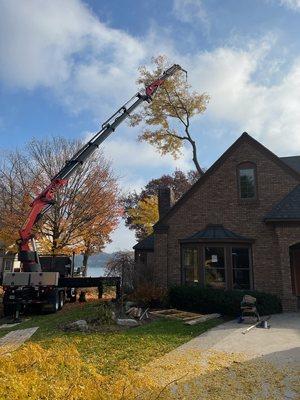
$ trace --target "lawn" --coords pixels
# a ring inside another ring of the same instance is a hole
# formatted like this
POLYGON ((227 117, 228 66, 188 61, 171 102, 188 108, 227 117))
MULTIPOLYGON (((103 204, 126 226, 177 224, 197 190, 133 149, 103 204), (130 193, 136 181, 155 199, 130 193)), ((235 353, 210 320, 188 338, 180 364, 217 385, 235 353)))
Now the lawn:
MULTIPOLYGON (((102 360, 102 372, 111 373, 118 369, 119 360, 130 361, 131 367, 136 368, 142 364, 177 347, 209 329, 219 324, 222 320, 211 320, 204 323, 192 326, 185 325, 181 321, 160 319, 145 325, 120 332, 97 333, 65 332, 60 328, 68 322, 95 316, 97 311, 97 302, 93 302, 74 304, 69 304, 65 305, 64 309, 56 314, 40 315, 32 316, 29 320, 12 329, 28 328, 35 326, 40 327, 32 338, 32 342, 37 343, 44 347, 49 348, 55 339, 60 339, 60 343, 70 344, 75 343, 78 350, 83 358, 93 362, 97 363, 100 356, 102 360)), ((7 331, 0 332, 2 337, 7 331)))
MULTIPOLYGON (((40 326, 35 335, 19 349, 10 355, 0 357, 0 400, 66 400, 152 400, 205 399, 209 400, 242 399, 263 399, 282 400, 287 392, 292 400, 299 392, 297 371, 282 371, 269 363, 258 359, 249 361, 242 355, 211 350, 207 352, 197 348, 170 353, 168 352, 198 335, 222 322, 222 319, 208 321, 199 325, 189 326, 175 320, 158 320, 132 329, 114 332, 67 333, 60 328, 68 322, 97 315, 97 301, 84 304, 70 304, 57 314, 33 316, 14 329, 35 326, 40 326)), ((0 330, 1 335, 6 333, 0 330)))

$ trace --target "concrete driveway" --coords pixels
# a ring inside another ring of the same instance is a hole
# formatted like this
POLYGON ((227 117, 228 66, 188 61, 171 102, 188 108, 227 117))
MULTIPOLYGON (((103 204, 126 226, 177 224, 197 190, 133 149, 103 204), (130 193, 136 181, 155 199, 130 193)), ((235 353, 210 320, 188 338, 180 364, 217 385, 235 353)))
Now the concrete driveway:
POLYGON ((243 353, 250 359, 259 358, 282 366, 289 365, 294 368, 300 368, 300 313, 284 313, 271 316, 269 322, 271 329, 254 328, 245 334, 241 334, 250 324, 239 324, 235 321, 224 323, 197 337, 179 348, 181 350, 192 349, 213 349, 217 351, 221 351, 233 353, 243 353))

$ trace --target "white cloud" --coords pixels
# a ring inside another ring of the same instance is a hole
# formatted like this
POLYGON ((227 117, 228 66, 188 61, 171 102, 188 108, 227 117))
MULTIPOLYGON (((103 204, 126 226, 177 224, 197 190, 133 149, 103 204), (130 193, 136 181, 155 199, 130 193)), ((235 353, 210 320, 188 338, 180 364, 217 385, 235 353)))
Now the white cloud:
POLYGON ((123 170, 135 168, 150 168, 153 170, 161 168, 175 169, 176 167, 187 171, 191 166, 189 158, 190 154, 185 148, 183 151, 182 158, 175 160, 169 155, 161 156, 153 147, 146 143, 142 142, 142 143, 122 137, 122 132, 119 137, 115 137, 107 141, 103 146, 105 153, 112 159, 113 163, 118 169, 123 170))
POLYGON ((300 10, 300 0, 279 0, 279 4, 295 11, 300 10))
POLYGON ((176 18, 181 21, 187 23, 199 23, 199 21, 202 23, 204 28, 207 29, 209 28, 209 19, 202 0, 174 0, 173 5, 173 12, 176 18))
POLYGON ((130 230, 125 226, 124 221, 120 221, 120 223, 119 227, 115 230, 111 236, 112 242, 105 247, 104 251, 110 253, 118 251, 128 250, 133 251, 132 247, 138 242, 136 241, 134 231, 130 230))
POLYGON ((56 91, 63 101, 75 110, 84 107, 91 108, 91 104, 98 104, 101 96, 103 102, 103 93, 107 94, 106 98, 130 92, 134 89, 137 67, 146 54, 143 45, 139 40, 122 31, 108 27, 96 18, 84 3, 79 0, 53 0, 45 2, 38 0, 31 0, 20 2, 16 0, 2 1, 0 3, 0 52, 1 56, 0 71, 0 77, 3 82, 16 88, 34 89, 41 86, 48 87, 56 91), (130 73, 132 79, 127 79, 130 73))
POLYGON ((189 59, 188 65, 189 75, 193 88, 203 91, 207 91, 212 97, 207 111, 207 115, 213 123, 219 121, 236 125, 237 135, 243 131, 247 131, 255 136, 278 154, 300 153, 300 115, 298 111, 300 107, 300 58, 296 58, 291 64, 289 70, 274 84, 259 82, 255 77, 258 72, 265 67, 267 57, 273 45, 273 40, 263 40, 255 45, 243 50, 225 47, 216 49, 211 52, 202 52, 189 59))

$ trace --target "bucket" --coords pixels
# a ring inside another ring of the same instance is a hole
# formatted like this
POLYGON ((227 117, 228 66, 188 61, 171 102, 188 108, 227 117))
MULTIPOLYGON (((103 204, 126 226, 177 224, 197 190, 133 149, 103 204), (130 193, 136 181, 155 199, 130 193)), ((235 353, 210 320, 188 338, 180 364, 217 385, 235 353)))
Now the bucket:
POLYGON ((262 321, 260 326, 265 329, 269 329, 270 327, 268 323, 269 322, 265 320, 263 321, 262 321))

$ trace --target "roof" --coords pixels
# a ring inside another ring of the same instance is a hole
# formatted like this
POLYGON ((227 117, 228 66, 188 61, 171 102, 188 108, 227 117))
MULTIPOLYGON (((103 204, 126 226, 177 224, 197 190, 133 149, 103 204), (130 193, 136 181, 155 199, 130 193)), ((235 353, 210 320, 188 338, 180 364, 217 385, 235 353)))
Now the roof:
POLYGON ((138 250, 144 250, 153 251, 154 249, 154 235, 152 234, 150 235, 136 244, 137 245, 133 246, 133 249, 138 250))
POLYGON ((253 241, 252 239, 245 237, 227 229, 220 225, 209 224, 204 230, 199 231, 192 235, 180 241, 182 242, 205 241, 220 241, 218 240, 245 242, 249 242, 253 241))
POLYGON ((300 185, 297 185, 294 189, 285 196, 281 201, 276 204, 270 212, 266 215, 264 220, 269 222, 274 221, 300 221, 300 185))
MULTIPOLYGON (((300 181, 300 167, 299 170, 295 168, 295 161, 294 163, 294 167, 291 166, 291 161, 287 161, 287 160, 295 157, 285 157, 282 159, 280 158, 252 137, 246 132, 244 132, 221 156, 198 180, 174 205, 154 226, 155 232, 168 218, 171 215, 202 185, 224 162, 232 153, 233 151, 241 145, 241 143, 246 142, 250 143, 254 146, 260 151, 268 158, 278 165, 288 173, 299 181, 300 181)), ((300 155, 299 158, 300 161, 300 155)))
POLYGON ((288 165, 288 166, 292 168, 299 173, 300 173, 300 156, 290 156, 288 157, 280 157, 280 159, 288 165))

